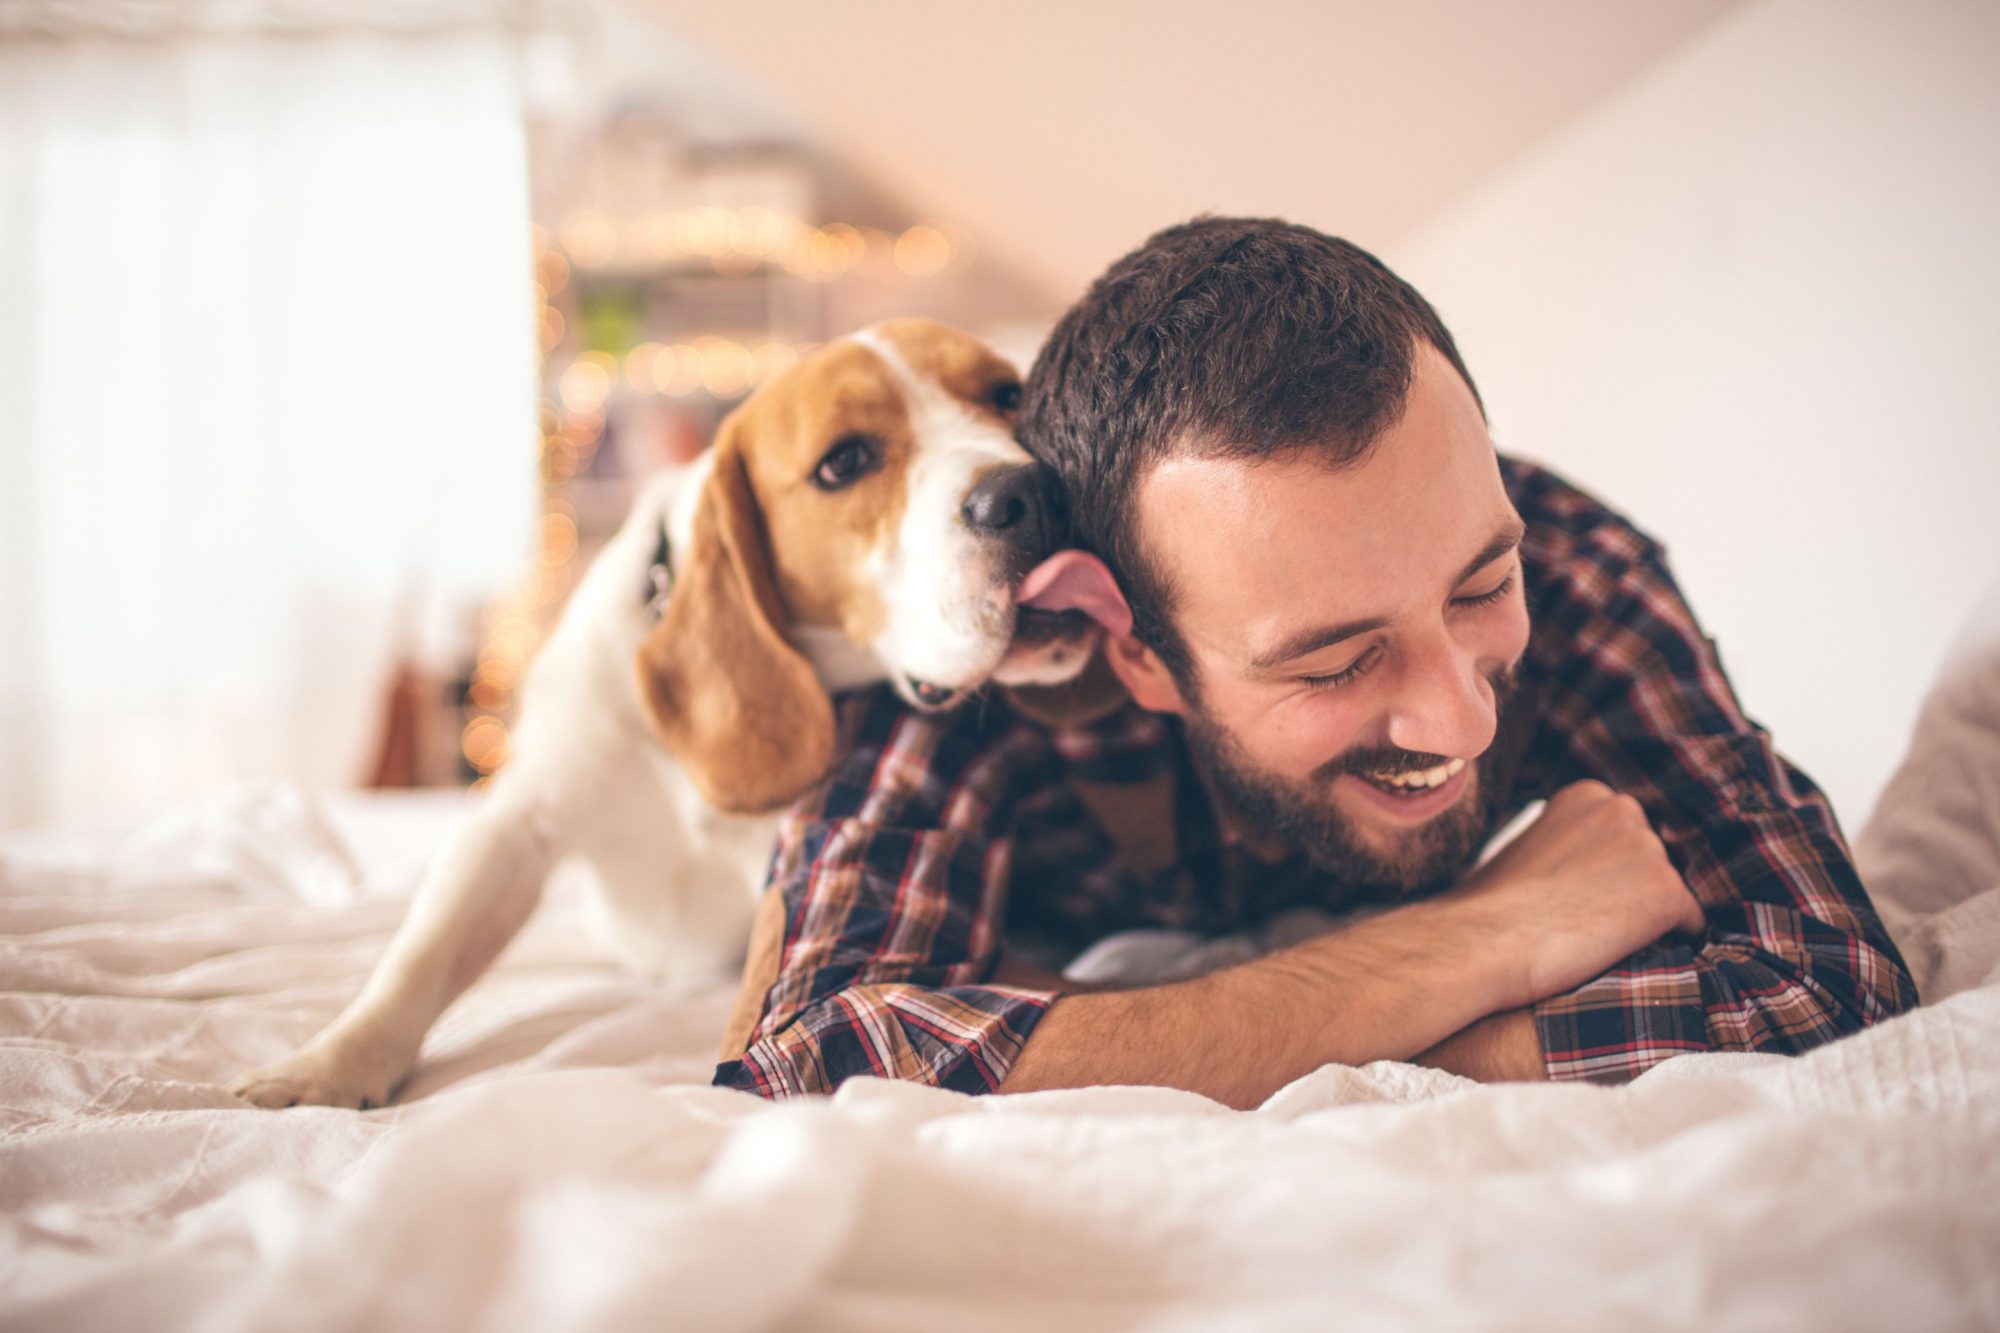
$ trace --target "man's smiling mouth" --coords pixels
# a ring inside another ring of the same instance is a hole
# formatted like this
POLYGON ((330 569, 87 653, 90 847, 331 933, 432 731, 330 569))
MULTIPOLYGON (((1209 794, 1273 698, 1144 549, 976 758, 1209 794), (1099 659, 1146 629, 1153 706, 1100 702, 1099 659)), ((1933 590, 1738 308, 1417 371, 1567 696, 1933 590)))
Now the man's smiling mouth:
POLYGON ((1467 762, 1464 758, 1457 758, 1431 769, 1402 773, 1392 777, 1375 774, 1361 774, 1357 775, 1380 789, 1399 794, 1419 794, 1442 785, 1463 770, 1467 762))

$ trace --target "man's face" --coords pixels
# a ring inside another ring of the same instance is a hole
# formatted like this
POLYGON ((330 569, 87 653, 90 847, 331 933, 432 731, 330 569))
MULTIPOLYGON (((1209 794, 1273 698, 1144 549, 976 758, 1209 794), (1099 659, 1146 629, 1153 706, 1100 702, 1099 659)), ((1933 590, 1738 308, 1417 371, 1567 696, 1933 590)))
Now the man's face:
POLYGON ((1192 747, 1212 780, 1241 814, 1305 847, 1325 869, 1351 882, 1404 896, 1448 883, 1477 850, 1495 794, 1485 765, 1530 630, 1517 551, 1522 525, 1503 488, 1493 447, 1472 394, 1447 360, 1426 345, 1420 348, 1405 411, 1360 466, 1334 473, 1305 453, 1271 460, 1171 459, 1143 479, 1137 497, 1141 539, 1175 590, 1174 617, 1193 658, 1195 679, 1173 682, 1159 666, 1122 673, 1143 705, 1182 715, 1192 747), (1452 776, 1422 796, 1393 795, 1361 775, 1416 774, 1442 766, 1452 776))

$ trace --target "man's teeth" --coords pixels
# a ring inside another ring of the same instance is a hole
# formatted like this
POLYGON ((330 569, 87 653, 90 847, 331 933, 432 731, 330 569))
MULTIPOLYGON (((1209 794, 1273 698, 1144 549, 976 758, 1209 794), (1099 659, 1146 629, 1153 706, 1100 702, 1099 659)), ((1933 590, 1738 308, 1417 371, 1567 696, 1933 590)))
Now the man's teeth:
POLYGON ((1432 769, 1411 773, 1406 773, 1391 777, 1378 774, 1366 775, 1370 781, 1383 785, 1411 789, 1419 789, 1435 787, 1449 780, 1464 768, 1466 760, 1458 758, 1432 769))

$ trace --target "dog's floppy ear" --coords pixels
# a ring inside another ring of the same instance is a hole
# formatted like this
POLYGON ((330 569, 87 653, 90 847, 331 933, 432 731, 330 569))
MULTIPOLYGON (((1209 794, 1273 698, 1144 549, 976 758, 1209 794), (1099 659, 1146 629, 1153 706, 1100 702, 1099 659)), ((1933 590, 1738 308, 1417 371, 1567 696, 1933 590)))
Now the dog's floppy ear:
POLYGON ((821 779, 830 765, 836 737, 831 701, 810 663, 783 635, 786 616, 772 576, 764 524, 734 434, 725 431, 697 506, 690 549, 678 564, 663 615, 644 640, 637 657, 638 691, 660 740, 686 769, 704 798, 718 809, 745 814, 777 809, 821 779))
POLYGON ((1101 638, 1084 669, 1074 678, 1061 684, 1006 687, 1003 692, 1013 706, 1028 717, 1051 727, 1081 726, 1099 720, 1129 702, 1130 695, 1105 658, 1101 638))

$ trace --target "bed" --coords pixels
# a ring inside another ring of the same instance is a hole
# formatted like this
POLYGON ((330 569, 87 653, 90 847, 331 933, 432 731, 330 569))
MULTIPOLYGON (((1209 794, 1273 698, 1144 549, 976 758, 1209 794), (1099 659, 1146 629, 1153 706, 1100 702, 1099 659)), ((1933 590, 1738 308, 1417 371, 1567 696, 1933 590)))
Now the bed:
POLYGON ((1246 1114, 1170 1089, 1112 1088, 986 1099, 863 1079, 827 1099, 777 1105, 707 1086, 731 987, 654 990, 607 964, 587 941, 574 885, 562 882, 498 965, 441 1020, 397 1105, 371 1112, 248 1109, 222 1090, 232 1074, 286 1052, 336 1013, 380 953, 429 852, 474 797, 323 795, 258 785, 139 821, 15 833, 0 839, 0 1326, 56 1329, 1061 1329, 1669 1327, 2000 1328, 2000 602, 1988 601, 1941 672, 1904 761, 1854 848, 1926 1001, 1917 1011, 1803 1057, 1703 1054, 1671 1060, 1626 1086, 1483 1085, 1397 1062, 1319 1069, 1246 1114))

